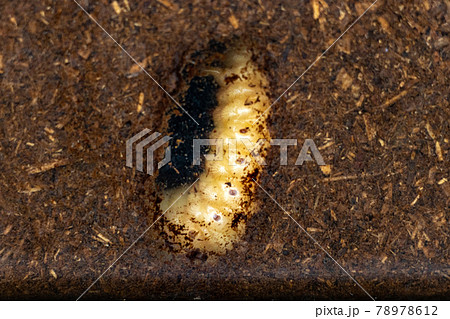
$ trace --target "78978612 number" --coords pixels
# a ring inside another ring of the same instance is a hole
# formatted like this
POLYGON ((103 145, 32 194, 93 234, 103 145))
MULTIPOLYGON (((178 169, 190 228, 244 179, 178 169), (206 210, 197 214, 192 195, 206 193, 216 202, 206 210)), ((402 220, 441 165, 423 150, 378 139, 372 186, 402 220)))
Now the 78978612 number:
POLYGON ((383 315, 387 316, 392 315, 392 316, 399 315, 409 315, 413 316, 414 315, 419 316, 423 315, 428 316, 430 315, 435 316, 437 315, 437 306, 377 306, 377 315, 383 315))

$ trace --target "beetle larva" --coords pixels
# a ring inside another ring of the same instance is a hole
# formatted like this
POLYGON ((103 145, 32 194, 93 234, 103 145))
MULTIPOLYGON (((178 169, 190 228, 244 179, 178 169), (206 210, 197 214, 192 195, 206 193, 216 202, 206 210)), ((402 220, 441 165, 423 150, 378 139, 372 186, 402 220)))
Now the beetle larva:
MULTIPOLYGON (((201 89, 196 92, 202 95, 198 105, 190 105, 189 96, 183 102, 185 108, 201 118, 202 113, 196 111, 203 102, 213 101, 214 107, 207 107, 211 120, 203 123, 201 138, 217 139, 223 142, 223 148, 217 146, 214 153, 211 147, 208 152, 216 156, 215 160, 205 160, 202 168, 194 173, 198 180, 191 189, 178 200, 177 199, 186 188, 188 181, 192 181, 196 178, 187 179, 176 168, 176 163, 171 167, 185 184, 181 187, 169 187, 164 190, 160 207, 162 211, 167 211, 164 216, 164 229, 170 243, 182 249, 194 249, 221 254, 232 248, 234 243, 244 234, 246 222, 256 208, 253 202, 256 185, 254 180, 258 181, 262 166, 262 162, 255 159, 252 149, 260 141, 259 155, 265 156, 270 138, 267 126, 267 113, 263 112, 269 107, 269 99, 267 95, 268 82, 262 72, 252 60, 252 52, 246 48, 238 45, 230 49, 223 49, 215 53, 213 62, 196 67, 201 75, 192 79, 189 90, 194 86, 201 89), (208 96, 202 85, 207 87, 213 96, 208 96)), ((172 146, 189 149, 193 144, 179 144, 174 137, 172 146)), ((185 121, 178 119, 178 123, 185 125, 185 121)), ((160 172, 160 180, 164 178, 164 172, 160 172)), ((184 160, 187 160, 187 154, 193 154, 186 151, 184 160)))

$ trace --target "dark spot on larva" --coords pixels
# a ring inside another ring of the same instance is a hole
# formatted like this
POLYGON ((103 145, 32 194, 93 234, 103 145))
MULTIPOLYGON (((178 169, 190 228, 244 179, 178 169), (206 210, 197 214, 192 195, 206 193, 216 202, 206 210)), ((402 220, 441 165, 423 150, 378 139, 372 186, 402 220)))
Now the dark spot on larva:
POLYGON ((236 163, 240 164, 244 164, 245 160, 244 158, 238 158, 236 161, 236 163))
POLYGON ((228 186, 231 187, 231 183, 230 182, 227 182, 224 184, 228 186))
POLYGON ((248 106, 249 105, 253 104, 255 102, 251 101, 248 97, 244 103, 244 105, 248 106))
POLYGON ((180 234, 183 232, 184 228, 182 225, 177 225, 169 223, 167 226, 170 232, 171 232, 175 235, 180 234))
POLYGON ((227 85, 234 82, 235 81, 240 78, 239 75, 235 74, 230 75, 232 76, 225 77, 225 81, 226 85, 227 85))
POLYGON ((215 215, 214 213, 213 218, 216 222, 219 222, 221 220, 221 216, 216 214, 215 215))
POLYGON ((248 132, 248 127, 243 129, 240 129, 239 133, 240 132, 242 134, 244 134, 248 132))
POLYGON ((189 239, 194 240, 192 239, 196 239, 195 238, 198 233, 198 232, 192 230, 188 232, 189 239))
POLYGON ((230 195, 232 196, 236 196, 238 192, 236 192, 238 191, 234 189, 230 189, 229 192, 230 195))
POLYGON ((248 177, 249 181, 252 181, 252 183, 254 178, 256 180, 259 174, 259 170, 258 168, 254 168, 256 169, 251 173, 249 173, 247 177, 248 177))
POLYGON ((233 218, 231 227, 233 228, 237 227, 237 226, 241 220, 246 220, 246 215, 242 212, 238 212, 240 213, 236 213, 233 218))

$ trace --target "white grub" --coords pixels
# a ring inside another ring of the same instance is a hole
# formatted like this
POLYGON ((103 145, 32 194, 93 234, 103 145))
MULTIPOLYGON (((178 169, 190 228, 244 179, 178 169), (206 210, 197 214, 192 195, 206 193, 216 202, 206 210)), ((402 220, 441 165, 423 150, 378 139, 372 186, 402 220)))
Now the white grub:
POLYGON ((209 138, 224 139, 223 160, 217 161, 206 161, 204 170, 195 186, 191 188, 188 192, 171 207, 170 206, 184 190, 184 188, 166 190, 160 207, 162 211, 168 210, 164 216, 164 229, 168 236, 171 243, 181 249, 198 249, 202 251, 222 254, 233 248, 233 243, 237 242, 245 230, 245 222, 254 211, 253 194, 257 186, 251 178, 257 178, 262 167, 252 158, 250 152, 238 138, 248 138, 252 143, 256 143, 258 139, 266 139, 261 152, 263 156, 270 140, 266 121, 268 113, 262 113, 269 105, 269 99, 266 94, 268 81, 251 60, 252 54, 248 49, 242 48, 227 50, 224 59, 224 64, 222 68, 204 68, 203 72, 214 77, 220 88, 217 94, 218 105, 213 113, 214 131, 209 138), (235 165, 230 165, 228 153, 230 139, 237 139, 235 165), (235 80, 229 81, 230 75, 235 80))

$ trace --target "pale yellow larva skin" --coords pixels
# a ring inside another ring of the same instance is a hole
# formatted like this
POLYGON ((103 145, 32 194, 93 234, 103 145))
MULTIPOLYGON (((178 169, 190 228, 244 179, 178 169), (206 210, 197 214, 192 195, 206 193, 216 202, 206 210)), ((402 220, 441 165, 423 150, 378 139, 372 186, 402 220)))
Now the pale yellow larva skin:
POLYGON ((200 249, 201 251, 222 254, 233 248, 233 244, 241 238, 245 230, 245 222, 254 211, 253 196, 256 186, 252 178, 257 178, 262 167, 251 155, 244 143, 238 139, 248 139, 253 145, 260 139, 266 140, 260 151, 263 156, 270 140, 266 122, 267 116, 264 112, 270 104, 266 94, 268 81, 251 60, 251 53, 243 48, 229 51, 226 54, 223 68, 205 68, 204 73, 213 75, 220 88, 217 94, 218 107, 213 112, 214 129, 209 139, 224 139, 223 159, 218 161, 205 161, 205 168, 196 184, 174 204, 173 203, 187 187, 165 191, 161 205, 162 211, 168 210, 164 216, 164 229, 172 244, 182 249, 200 249), (234 75, 240 76, 232 82, 226 80, 234 75))

